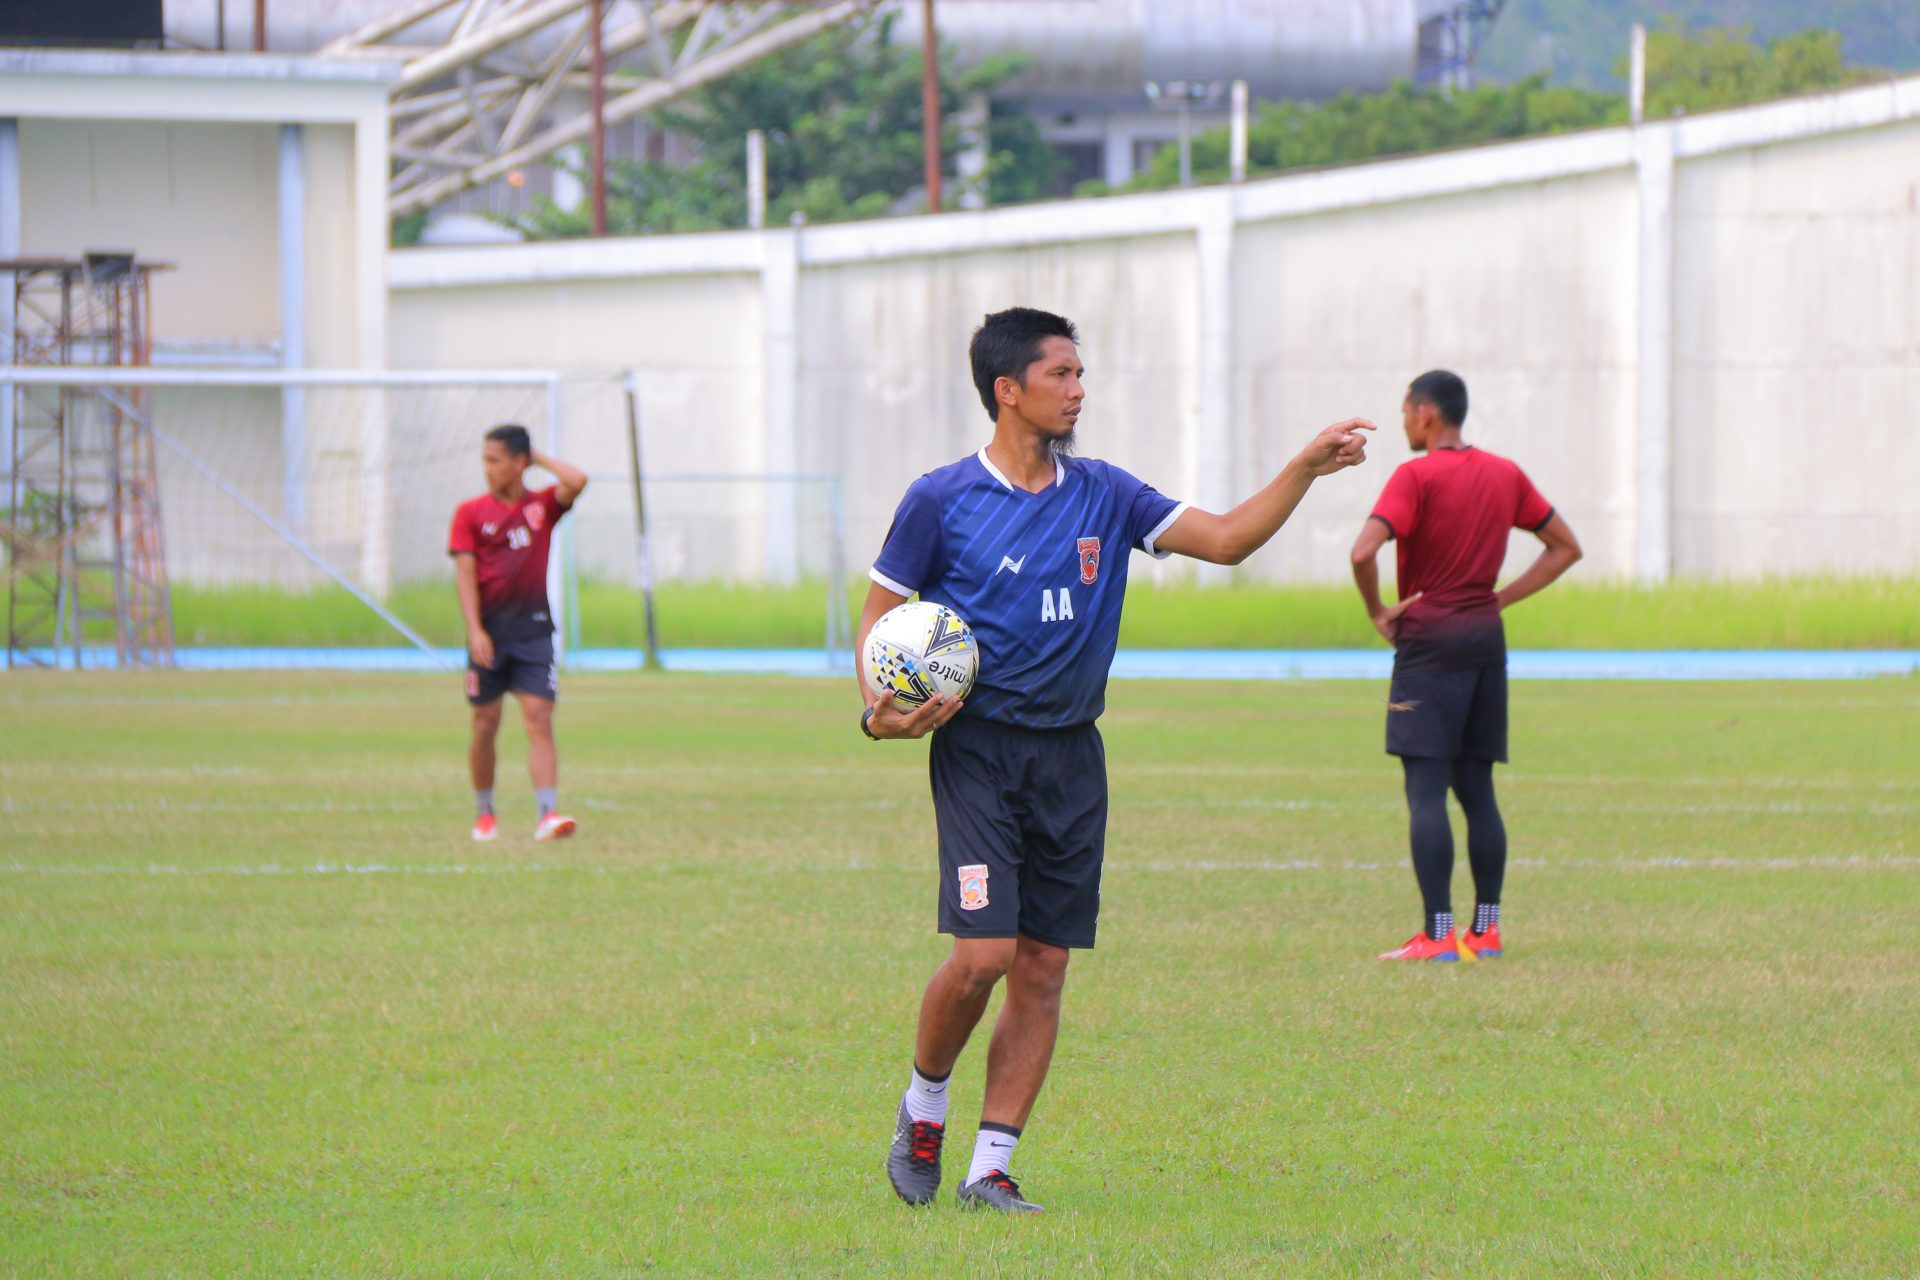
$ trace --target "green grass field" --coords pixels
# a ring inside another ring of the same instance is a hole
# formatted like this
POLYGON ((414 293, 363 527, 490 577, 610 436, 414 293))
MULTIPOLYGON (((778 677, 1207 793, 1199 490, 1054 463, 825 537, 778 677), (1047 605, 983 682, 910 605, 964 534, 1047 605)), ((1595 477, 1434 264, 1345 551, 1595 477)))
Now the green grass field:
MULTIPOLYGON (((1872 1276, 1920 1276, 1920 947, 1920 682, 1685 684, 1519 683, 1513 765, 1500 776, 1514 848, 1501 962, 1391 967, 1370 958, 1417 927, 1396 769, 1379 751, 1383 689, 1373 684, 1115 684, 1104 723, 1114 794, 1101 947, 1075 959, 1056 1066, 1014 1168, 1048 1215, 1014 1222, 895 1203, 880 1172, 920 987, 940 957, 923 745, 866 743, 843 684, 633 676, 566 679, 560 713, 564 797, 584 828, 567 846, 534 846, 515 715, 503 735, 503 840, 469 842, 462 705, 449 679, 278 674, 0 677, 0 1276, 62 1276, 1872 1276)), ((971 1144, 985 1038, 957 1070, 950 1180, 971 1144)))
MULTIPOLYGON (((1653 586, 1582 579, 1577 575, 1515 608, 1506 618, 1510 642, 1519 648, 1616 649, 1920 648, 1920 581, 1896 578, 1805 578, 1750 582, 1679 581, 1653 586)), ((1383 648, 1350 585, 1240 585, 1218 590, 1137 583, 1129 591, 1122 632, 1123 644, 1141 648, 1383 648)), ((402 643, 380 619, 338 587, 298 593, 258 587, 203 588, 177 584, 174 591, 176 629, 183 645, 362 646, 402 643)), ((822 643, 827 595, 821 582, 785 587, 668 583, 658 590, 659 643, 667 647, 810 647, 822 643)), ((645 640, 641 595, 628 585, 587 581, 580 585, 580 639, 587 647, 638 648, 645 640)), ((458 648, 464 636, 450 581, 405 583, 387 604, 432 642, 458 648)), ((863 579, 855 584, 846 603, 850 626, 868 589, 863 579)))

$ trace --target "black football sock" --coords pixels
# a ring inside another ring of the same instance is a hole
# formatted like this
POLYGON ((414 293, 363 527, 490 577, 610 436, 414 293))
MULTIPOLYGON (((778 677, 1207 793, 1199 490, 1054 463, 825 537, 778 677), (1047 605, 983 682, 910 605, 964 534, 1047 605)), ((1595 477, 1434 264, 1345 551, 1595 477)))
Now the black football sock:
POLYGON ((1452 775, 1451 760, 1403 757, 1412 860, 1423 899, 1428 936, 1439 939, 1453 926, 1450 887, 1454 858, 1453 839, 1446 808, 1446 795, 1452 775))
POLYGON ((1466 820, 1469 860, 1476 893, 1475 932, 1484 932, 1489 925, 1481 922, 1481 908, 1492 908, 1491 923, 1498 923, 1498 905, 1501 899, 1507 855, 1507 838, 1503 819, 1496 800, 1492 761, 1463 758, 1453 764, 1452 787, 1466 820))

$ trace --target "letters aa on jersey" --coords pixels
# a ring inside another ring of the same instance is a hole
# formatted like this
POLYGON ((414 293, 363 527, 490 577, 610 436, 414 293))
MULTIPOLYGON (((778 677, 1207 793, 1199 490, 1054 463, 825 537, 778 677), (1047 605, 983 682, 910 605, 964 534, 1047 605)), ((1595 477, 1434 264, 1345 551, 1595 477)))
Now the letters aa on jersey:
POLYGON ((982 452, 924 475, 909 487, 869 576, 889 590, 946 605, 969 623, 980 649, 980 675, 961 715, 1027 728, 1058 728, 1090 723, 1101 714, 1125 592, 1129 549, 1137 548, 1164 559, 1154 543, 1186 508, 1120 468, 1095 459, 1057 459, 1054 484, 1037 494, 1017 489, 993 466, 982 452))

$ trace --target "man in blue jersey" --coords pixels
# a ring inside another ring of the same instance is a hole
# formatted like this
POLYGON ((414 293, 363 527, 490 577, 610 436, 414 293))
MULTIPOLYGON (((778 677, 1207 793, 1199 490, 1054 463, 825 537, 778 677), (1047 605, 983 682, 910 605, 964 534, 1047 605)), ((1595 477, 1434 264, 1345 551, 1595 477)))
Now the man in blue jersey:
POLYGON ((1316 478, 1364 461, 1364 420, 1351 420, 1323 429, 1263 491, 1221 515, 1171 500, 1116 466, 1072 455, 1084 394, 1076 328, 1063 316, 1017 307, 986 317, 969 347, 974 382, 994 426, 993 440, 976 454, 923 476, 909 488, 872 570, 857 652, 879 616, 914 595, 953 608, 972 628, 980 649, 980 674, 966 703, 940 697, 907 712, 866 685, 861 730, 874 739, 921 737, 936 730, 929 758, 940 858, 939 928, 955 940, 921 1001, 912 1078, 898 1110, 887 1172, 894 1191, 910 1204, 928 1203, 938 1190, 949 1075, 999 980, 1008 992, 990 1039, 981 1125, 969 1170, 958 1191, 960 1203, 1012 1212, 1038 1212, 1008 1175, 1009 1160, 1046 1076, 1056 1039, 1069 949, 1094 946, 1107 811, 1105 752, 1096 728, 1118 631, 1131 549, 1235 565, 1273 537, 1316 478))

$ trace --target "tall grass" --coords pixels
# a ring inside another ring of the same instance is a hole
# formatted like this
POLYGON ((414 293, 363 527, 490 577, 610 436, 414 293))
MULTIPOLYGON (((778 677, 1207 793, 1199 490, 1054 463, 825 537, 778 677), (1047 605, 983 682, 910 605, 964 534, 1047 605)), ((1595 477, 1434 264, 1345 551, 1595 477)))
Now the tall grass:
MULTIPOLYGON (((1507 617, 1508 642, 1516 648, 1581 649, 1920 648, 1920 579, 1810 577, 1753 582, 1681 581, 1652 585, 1574 580, 1518 605, 1507 617)), ((1226 588, 1137 585, 1131 589, 1122 626, 1122 643, 1137 648, 1369 648, 1380 644, 1351 589, 1343 585, 1237 586, 1226 588)), ((178 642, 198 646, 381 646, 398 642, 392 630, 341 588, 294 592, 258 587, 182 587, 173 590, 178 642)), ((826 588, 816 581, 788 586, 668 583, 656 593, 659 639, 666 647, 805 647, 820 644, 825 630, 826 588)), ((638 648, 645 637, 640 593, 623 583, 583 582, 577 600, 583 643, 589 647, 638 648)), ((444 582, 415 582, 394 589, 387 606, 436 645, 458 646, 464 637, 451 586, 444 582)), ((866 592, 858 582, 845 604, 851 616, 866 592)))

